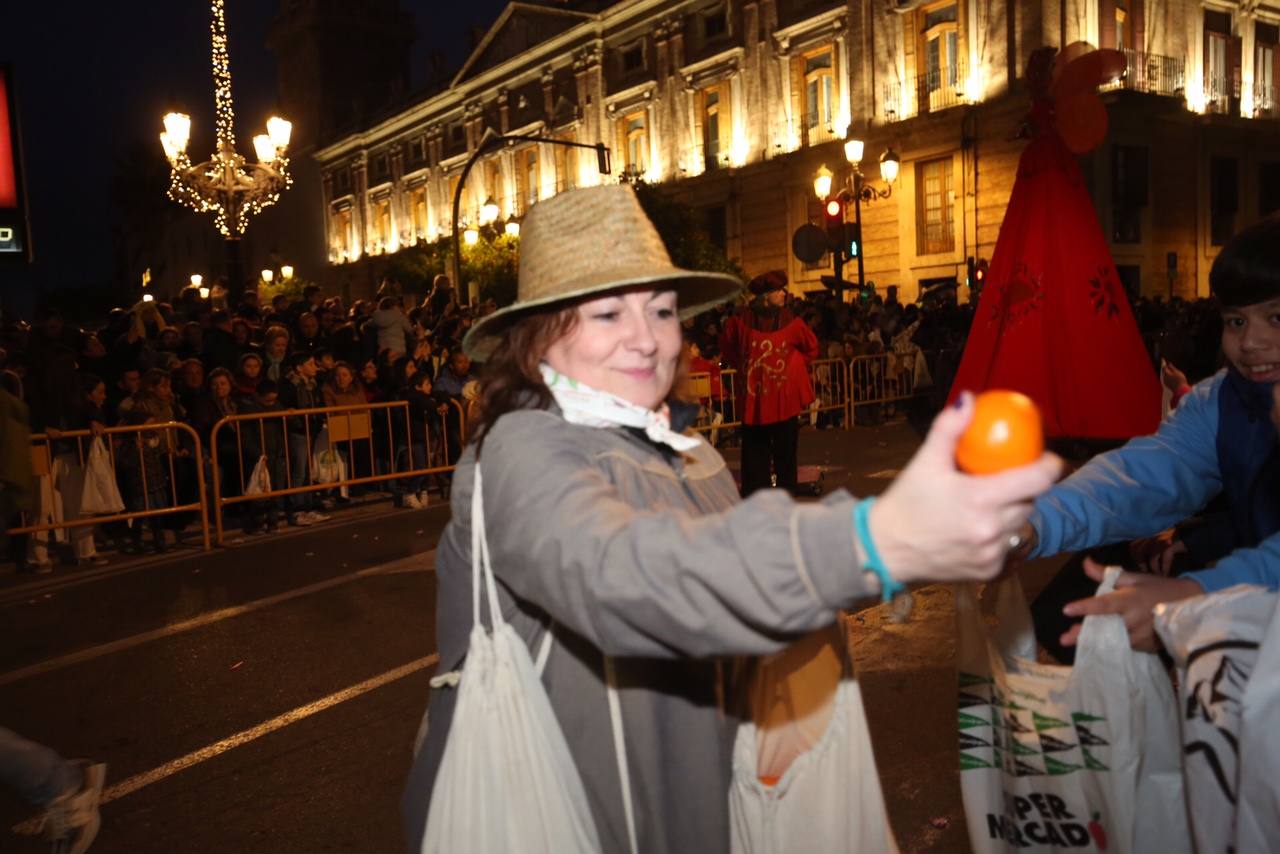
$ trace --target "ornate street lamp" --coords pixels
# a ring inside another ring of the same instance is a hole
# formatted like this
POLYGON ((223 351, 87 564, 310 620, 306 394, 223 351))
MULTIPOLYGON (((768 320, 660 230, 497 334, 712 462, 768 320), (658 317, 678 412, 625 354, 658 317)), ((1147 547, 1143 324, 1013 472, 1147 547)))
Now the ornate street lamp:
POLYGON ((269 118, 266 132, 252 138, 257 163, 250 163, 235 150, 234 119, 223 0, 212 0, 211 40, 215 97, 217 146, 209 160, 193 165, 186 151, 190 135, 191 119, 185 113, 168 113, 163 120, 165 129, 159 138, 171 167, 169 197, 201 213, 212 212, 218 229, 227 240, 228 284, 236 298, 243 288, 237 241, 243 235, 249 218, 277 201, 280 193, 292 184, 285 153, 291 136, 291 123, 279 117, 269 118))
POLYGON ((837 199, 842 205, 852 201, 855 214, 857 249, 856 255, 859 293, 865 285, 861 227, 861 204, 889 198, 899 173, 900 158, 892 148, 886 149, 879 159, 881 177, 886 185, 882 190, 871 185, 861 170, 860 165, 865 153, 865 141, 850 136, 843 145, 845 157, 850 166, 850 172, 842 188, 833 195, 833 174, 823 165, 814 178, 814 192, 820 200, 837 199))

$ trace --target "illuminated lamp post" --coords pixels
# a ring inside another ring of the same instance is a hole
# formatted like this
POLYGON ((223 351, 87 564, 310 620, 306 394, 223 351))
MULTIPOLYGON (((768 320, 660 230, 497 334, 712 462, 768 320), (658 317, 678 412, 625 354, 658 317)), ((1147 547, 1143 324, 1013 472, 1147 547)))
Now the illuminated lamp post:
POLYGON ((234 118, 223 0, 212 0, 211 36, 216 118, 216 150, 207 161, 193 165, 187 153, 191 124, 189 115, 174 112, 164 116, 160 140, 171 167, 168 197, 201 213, 213 212, 217 228, 226 240, 227 284, 232 300, 237 302, 244 286, 239 247, 239 243, 250 217, 276 202, 280 193, 292 184, 285 153, 291 136, 291 123, 277 116, 267 120, 267 133, 255 136, 252 144, 258 161, 252 164, 235 150, 234 118))

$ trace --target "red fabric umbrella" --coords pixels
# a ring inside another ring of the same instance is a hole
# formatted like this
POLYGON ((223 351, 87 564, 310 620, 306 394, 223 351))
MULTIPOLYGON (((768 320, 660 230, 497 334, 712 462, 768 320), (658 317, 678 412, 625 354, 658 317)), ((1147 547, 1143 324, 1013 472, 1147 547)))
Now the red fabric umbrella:
POLYGON ((1012 389, 1028 395, 1040 408, 1047 436, 1056 437, 1122 439, 1155 431, 1161 406, 1158 378, 1147 354, 1077 162, 1053 124, 1053 105, 1042 99, 1032 109, 1033 138, 1021 157, 1012 194, 950 397, 963 390, 1012 389))

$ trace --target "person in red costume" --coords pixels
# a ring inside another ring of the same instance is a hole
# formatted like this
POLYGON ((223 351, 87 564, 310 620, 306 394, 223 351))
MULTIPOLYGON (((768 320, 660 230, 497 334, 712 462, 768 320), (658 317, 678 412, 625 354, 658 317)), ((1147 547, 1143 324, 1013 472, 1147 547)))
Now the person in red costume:
POLYGON ((750 281, 748 287, 756 299, 725 322, 719 344, 725 362, 736 371, 736 391, 742 425, 741 488, 744 498, 759 489, 770 487, 771 468, 777 487, 795 492, 797 485, 797 449, 799 424, 795 418, 815 399, 807 364, 818 354, 818 340, 806 323, 786 308, 787 275, 781 269, 760 275, 750 281))

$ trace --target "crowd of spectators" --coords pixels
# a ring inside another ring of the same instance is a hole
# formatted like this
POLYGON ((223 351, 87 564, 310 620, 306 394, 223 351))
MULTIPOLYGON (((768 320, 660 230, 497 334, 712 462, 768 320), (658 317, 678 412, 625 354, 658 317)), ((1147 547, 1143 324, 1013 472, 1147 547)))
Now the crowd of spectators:
MULTIPOLYGON (((39 310, 30 324, 7 317, 0 327, 2 386, 28 405, 32 431, 50 437, 50 469, 40 488, 42 518, 77 518, 77 478, 84 475, 85 443, 62 438, 67 431, 88 430, 94 435, 116 425, 180 422, 190 426, 208 452, 217 422, 230 415, 405 400, 409 415, 405 426, 372 418, 372 436, 337 445, 328 460, 351 478, 453 463, 464 440, 463 414, 475 393, 475 375, 459 343, 475 318, 493 306, 462 307, 447 276, 438 276, 425 299, 405 298, 394 282, 384 282, 375 300, 344 301, 309 285, 297 301, 279 295, 263 306, 252 290, 234 307, 215 306, 190 287, 171 303, 146 300, 114 311, 97 327, 81 328, 50 307, 39 310)), ((819 340, 819 359, 845 360, 888 353, 896 370, 912 373, 912 393, 928 415, 942 403, 964 345, 975 306, 957 302, 954 289, 904 306, 890 293, 843 301, 828 291, 791 299, 790 308, 810 325, 819 340)), ((312 482, 326 432, 323 416, 264 421, 261 430, 218 431, 219 479, 223 496, 243 494, 256 460, 264 459, 276 488, 312 482)), ((193 449, 181 433, 115 442, 119 491, 128 512, 197 502, 193 449)), ((1134 312, 1154 361, 1165 358, 1195 380, 1217 369, 1218 314, 1209 301, 1137 299, 1134 312)), ((123 551, 142 551, 146 528, 152 548, 160 550, 192 519, 178 513, 129 526, 107 525, 67 529, 64 552, 80 563, 104 562, 98 543, 108 541, 123 551)), ((348 494, 342 489, 243 503, 237 509, 246 532, 320 523, 348 494)), ((728 304, 685 321, 692 370, 715 374, 713 398, 727 392, 718 379, 720 329, 736 305, 728 304)), ((397 506, 425 507, 429 487, 447 491, 447 479, 422 476, 375 483, 367 488, 389 489, 397 506)), ((22 567, 45 571, 57 536, 13 537, 10 556, 22 567)), ((857 422, 877 421, 889 410, 879 405, 855 406, 857 422)), ((819 426, 841 424, 842 412, 814 419, 819 426)), ((833 394, 834 385, 818 373, 818 395, 833 394)))
MULTIPOLYGON (((100 325, 82 328, 51 307, 38 310, 30 323, 7 317, 0 327, 0 360, 4 389, 27 404, 31 432, 49 437, 49 472, 40 478, 38 519, 57 521, 77 519, 88 445, 84 439, 63 434, 88 430, 90 440, 112 427, 179 422, 190 426, 208 454, 216 423, 230 415, 407 401, 408 417, 367 419, 371 434, 354 443, 333 443, 334 456, 322 457, 327 430, 323 416, 268 419, 250 429, 217 432, 222 496, 242 495, 257 460, 263 460, 275 488, 314 482, 317 459, 328 459, 359 477, 451 463, 462 449, 462 415, 475 390, 471 363, 458 345, 477 313, 492 309, 461 307, 448 277, 439 276, 423 302, 402 296, 396 283, 385 282, 376 300, 344 301, 308 285, 298 301, 279 295, 263 306, 249 290, 237 306, 217 307, 191 287, 171 303, 145 299, 130 308, 114 308, 100 325)), ((185 430, 116 434, 112 449, 120 494, 128 512, 184 505, 198 501, 195 450, 185 430)), ((109 542, 121 551, 141 551, 148 528, 151 547, 159 552, 192 519, 176 514, 148 519, 147 524, 87 526, 12 538, 9 555, 21 568, 45 572, 65 530, 67 557, 85 565, 107 561, 97 546, 109 542)), ((346 500, 346 490, 246 502, 239 514, 248 533, 285 524, 307 526, 328 520, 324 511, 346 500)), ((373 484, 390 490, 398 507, 425 507, 427 488, 447 489, 447 480, 418 477, 373 484)))

